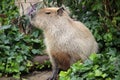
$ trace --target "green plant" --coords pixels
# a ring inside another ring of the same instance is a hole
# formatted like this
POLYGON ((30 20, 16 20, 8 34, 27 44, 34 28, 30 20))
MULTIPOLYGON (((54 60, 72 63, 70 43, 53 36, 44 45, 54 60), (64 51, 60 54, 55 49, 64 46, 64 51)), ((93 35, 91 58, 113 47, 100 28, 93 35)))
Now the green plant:
POLYGON ((114 64, 114 63, 116 59, 116 58, 108 54, 109 55, 104 54, 106 55, 100 54, 93 54, 89 57, 88 61, 87 59, 84 63, 82 63, 79 61, 71 66, 71 68, 67 71, 66 72, 62 71, 60 73, 60 78, 58 79, 63 80, 113 80, 117 74, 115 73, 119 72, 114 68, 116 68, 114 64))
POLYGON ((17 7, 14 5, 14 0, 5 0, 7 1, 1 0, 0 3, 0 22, 2 25, 9 24, 11 20, 11 19, 15 18, 19 16, 17 7))
MULTIPOLYGON (((7 75, 7 76, 11 75, 16 78, 20 78, 21 73, 26 72, 28 73, 31 68, 32 67, 34 66, 31 61, 31 60, 34 56, 35 55, 43 55, 42 49, 43 51, 45 47, 43 43, 42 32, 42 31, 37 29, 33 29, 33 32, 29 34, 25 34, 20 32, 19 23, 18 25, 16 21, 15 23, 17 24, 13 24, 12 20, 18 18, 19 16, 18 10, 14 4, 14 0, 5 0, 7 1, 2 0, 1 2, 0 0, 0 14, 2 14, 2 16, 0 16, 0 21, 2 24, 2 26, 0 28, 0 76, 2 76, 7 75), (4 14, 7 17, 3 17, 4 14)), ((22 26, 25 27, 29 22, 29 20, 27 20, 27 17, 23 16, 20 19, 21 23, 25 24, 22 26)))
POLYGON ((37 63, 39 62, 33 63, 35 64, 35 68, 37 69, 41 69, 39 70, 46 68, 50 68, 51 66, 51 65, 50 61, 44 61, 44 63, 42 64, 37 63))
POLYGON ((43 42, 43 40, 35 39, 34 36, 30 35, 24 35, 19 32, 18 28, 15 27, 17 26, 12 26, 14 25, 10 26, 11 27, 3 30, 0 30, 0 53, 1 57, 0 55, 1 62, 0 60, 1 67, 0 65, 0 70, 4 75, 4 73, 6 74, 17 73, 26 70, 24 71, 29 71, 28 69, 29 66, 26 65, 28 60, 29 60, 33 57, 31 56, 37 54, 42 54, 42 49, 44 49, 43 42), (38 46, 40 47, 37 47, 38 46))

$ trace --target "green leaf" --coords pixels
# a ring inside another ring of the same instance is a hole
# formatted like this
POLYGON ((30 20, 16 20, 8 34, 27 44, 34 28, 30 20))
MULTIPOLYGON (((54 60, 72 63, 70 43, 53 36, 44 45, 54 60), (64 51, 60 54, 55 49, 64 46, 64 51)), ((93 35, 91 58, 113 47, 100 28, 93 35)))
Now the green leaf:
POLYGON ((102 76, 102 71, 98 70, 95 70, 95 76, 102 76))
POLYGON ((65 77, 67 74, 67 72, 65 72, 61 71, 60 74, 60 76, 65 77))
POLYGON ((22 71, 26 70, 25 69, 25 66, 20 66, 19 70, 22 71))
POLYGON ((16 60, 19 64, 21 61, 22 63, 23 59, 22 55, 17 55, 16 60))
POLYGON ((104 80, 113 80, 111 78, 107 78, 104 80))
POLYGON ((97 54, 91 54, 89 58, 90 58, 90 60, 94 61, 97 56, 97 54))
POLYGON ((40 40, 38 39, 32 39, 32 41, 36 43, 40 43, 40 40))
POLYGON ((68 72, 65 72, 61 71, 60 74, 60 80, 71 80, 69 76, 67 76, 68 74, 68 72))
POLYGON ((29 67, 33 66, 33 63, 31 61, 27 60, 27 66, 29 67))
POLYGON ((93 68, 93 70, 95 70, 99 68, 99 65, 94 65, 93 68))
POLYGON ((37 49, 32 49, 32 53, 35 54, 39 53, 41 52, 37 49))
POLYGON ((113 40, 113 37, 111 33, 108 33, 103 36, 103 37, 106 42, 109 42, 113 40))
POLYGON ((94 73, 93 72, 89 72, 87 76, 89 78, 94 78, 94 73))
POLYGON ((92 11, 98 10, 102 10, 102 3, 98 1, 97 4, 92 5, 92 11))
POLYGON ((12 76, 16 79, 20 79, 20 74, 22 73, 16 73, 18 74, 15 74, 12 76))
POLYGON ((2 30, 7 29, 11 27, 11 25, 3 25, 5 26, 0 26, 0 30, 2 30))
POLYGON ((101 75, 103 76, 102 77, 104 78, 108 75, 105 73, 101 75))

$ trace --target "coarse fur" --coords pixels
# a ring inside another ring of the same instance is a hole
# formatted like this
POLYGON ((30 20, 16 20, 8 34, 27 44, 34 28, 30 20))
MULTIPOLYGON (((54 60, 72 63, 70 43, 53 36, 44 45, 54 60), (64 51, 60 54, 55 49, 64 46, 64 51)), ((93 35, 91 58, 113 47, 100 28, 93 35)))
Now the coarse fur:
POLYGON ((82 23, 77 21, 75 21, 69 17, 68 13, 63 9, 59 8, 44 8, 42 9, 41 9, 34 14, 34 17, 32 17, 31 22, 34 25, 38 28, 43 30, 45 38, 45 43, 47 48, 47 52, 50 58, 52 64, 53 70, 53 75, 50 79, 49 77, 50 80, 55 80, 56 76, 57 72, 58 74, 59 69, 67 70, 70 66, 71 65, 76 62, 76 61, 81 60, 83 61, 87 59, 91 53, 96 53, 98 49, 98 45, 89 29, 82 23))

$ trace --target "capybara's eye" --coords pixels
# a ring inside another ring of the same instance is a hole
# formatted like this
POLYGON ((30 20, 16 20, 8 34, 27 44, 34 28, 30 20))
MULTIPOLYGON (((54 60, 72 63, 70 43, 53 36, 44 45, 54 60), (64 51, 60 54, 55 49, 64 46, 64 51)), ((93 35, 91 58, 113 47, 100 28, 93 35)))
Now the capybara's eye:
POLYGON ((50 11, 46 11, 45 14, 51 14, 51 12, 50 11))

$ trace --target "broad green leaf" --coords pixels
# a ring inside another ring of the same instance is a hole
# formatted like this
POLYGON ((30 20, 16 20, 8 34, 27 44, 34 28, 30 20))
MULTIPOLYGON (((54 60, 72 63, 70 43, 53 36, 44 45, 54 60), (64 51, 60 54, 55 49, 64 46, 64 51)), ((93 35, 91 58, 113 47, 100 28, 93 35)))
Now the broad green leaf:
POLYGON ((2 30, 7 29, 11 27, 11 25, 3 25, 5 26, 0 26, 0 30, 2 30))
POLYGON ((95 76, 102 76, 102 71, 98 70, 95 70, 95 76))
POLYGON ((95 53, 91 54, 89 58, 90 58, 90 60, 94 61, 97 56, 97 54, 93 54, 95 53))

